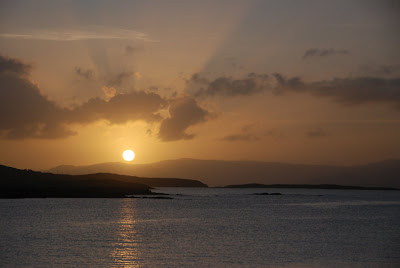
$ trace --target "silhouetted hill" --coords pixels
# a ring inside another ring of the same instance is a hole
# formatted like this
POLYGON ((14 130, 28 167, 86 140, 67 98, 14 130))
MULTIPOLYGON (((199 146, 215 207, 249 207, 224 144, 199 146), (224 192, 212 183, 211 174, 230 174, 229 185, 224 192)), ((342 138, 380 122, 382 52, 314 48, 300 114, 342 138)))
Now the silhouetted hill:
POLYGON ((46 173, 38 172, 30 170, 22 170, 0 165, 0 198, 23 198, 46 197, 123 197, 127 195, 140 194, 153 194, 150 190, 150 186, 157 187, 208 187, 202 183, 197 181, 175 179, 171 179, 143 178, 131 176, 99 173, 100 174, 76 175, 70 175, 46 173))
POLYGON ((197 179, 211 186, 217 186, 235 184, 243 184, 251 182, 263 184, 327 184, 356 185, 370 187, 391 187, 400 188, 400 160, 388 160, 364 165, 346 166, 312 165, 291 164, 281 163, 249 161, 229 161, 211 160, 180 159, 176 160, 170 160, 147 164, 139 164, 107 163, 88 166, 61 166, 48 170, 52 172, 63 174, 84 174, 96 172, 110 172, 120 174, 148 177, 172 177, 197 179))

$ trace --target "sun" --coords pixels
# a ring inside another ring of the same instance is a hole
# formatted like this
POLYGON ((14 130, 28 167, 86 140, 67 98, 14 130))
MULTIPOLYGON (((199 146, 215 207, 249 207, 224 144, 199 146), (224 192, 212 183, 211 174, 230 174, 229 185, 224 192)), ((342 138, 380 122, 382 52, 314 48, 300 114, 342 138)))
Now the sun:
POLYGON ((124 160, 127 161, 132 161, 135 157, 135 153, 131 150, 127 150, 123 152, 123 156, 122 154, 124 160))

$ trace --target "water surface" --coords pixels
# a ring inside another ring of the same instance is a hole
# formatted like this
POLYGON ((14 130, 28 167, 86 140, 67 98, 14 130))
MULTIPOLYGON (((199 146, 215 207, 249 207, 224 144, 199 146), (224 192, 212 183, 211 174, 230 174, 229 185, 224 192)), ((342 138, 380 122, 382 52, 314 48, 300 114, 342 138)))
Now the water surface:
POLYGON ((173 199, 22 199, 0 200, 0 253, 1 267, 49 267, 60 266, 65 267, 80 266, 103 267, 317 267, 400 267, 400 194, 396 191, 324 190, 291 189, 160 188, 155 191, 172 194, 173 199), (250 194, 262 192, 279 192, 284 195, 270 196, 259 196, 250 194))

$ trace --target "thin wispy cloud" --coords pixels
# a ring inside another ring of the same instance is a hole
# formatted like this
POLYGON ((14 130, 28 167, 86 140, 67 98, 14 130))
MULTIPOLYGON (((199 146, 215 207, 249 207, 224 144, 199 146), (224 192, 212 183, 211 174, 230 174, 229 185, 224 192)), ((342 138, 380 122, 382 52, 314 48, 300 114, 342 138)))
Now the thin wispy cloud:
POLYGON ((345 49, 332 49, 334 48, 324 49, 312 48, 307 50, 306 50, 302 58, 305 59, 311 58, 314 57, 325 57, 335 55, 344 55, 349 54, 349 51, 345 49))
POLYGON ((88 26, 83 28, 75 29, 39 29, 23 32, 0 33, 0 38, 15 39, 47 40, 48 41, 69 41, 92 40, 136 40, 148 42, 157 42, 159 41, 150 38, 148 34, 141 32, 129 29, 113 28, 101 26, 88 26))
POLYGON ((306 135, 310 138, 322 138, 331 136, 331 133, 319 127, 316 128, 308 131, 307 130, 306 135))
POLYGON ((249 142, 256 141, 260 140, 260 138, 254 135, 250 134, 233 134, 231 135, 227 135, 220 139, 222 141, 236 142, 239 141, 245 141, 249 142))

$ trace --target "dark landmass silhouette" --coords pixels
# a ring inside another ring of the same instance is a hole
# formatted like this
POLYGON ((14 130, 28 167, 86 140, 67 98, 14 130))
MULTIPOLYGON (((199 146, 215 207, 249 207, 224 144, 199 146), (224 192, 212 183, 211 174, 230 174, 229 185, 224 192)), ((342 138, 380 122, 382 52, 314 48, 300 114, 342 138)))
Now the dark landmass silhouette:
POLYGON ((249 184, 233 185, 229 185, 222 188, 286 188, 309 189, 329 189, 352 190, 400 190, 400 189, 395 188, 391 187, 371 187, 353 186, 347 185, 325 184, 318 184, 314 185, 304 184, 272 184, 268 185, 264 184, 251 183, 249 184))
POLYGON ((130 198, 148 199, 175 199, 171 197, 161 196, 144 196, 132 195, 127 196, 130 198))
POLYGON ((260 195, 264 196, 269 195, 269 196, 273 195, 271 196, 279 195, 283 195, 280 193, 254 193, 250 195, 260 195))
POLYGON ((212 160, 178 159, 145 164, 106 163, 86 166, 60 166, 50 169, 49 172, 64 174, 84 174, 102 172, 106 172, 144 177, 169 177, 193 179, 197 179, 211 186, 220 186, 236 184, 243 184, 251 182, 262 184, 323 184, 356 185, 367 187, 391 187, 400 188, 400 160, 395 159, 362 165, 348 166, 312 165, 249 161, 230 161, 212 160))
POLYGON ((72 175, 45 173, 29 170, 23 170, 0 165, 0 198, 39 198, 52 197, 75 198, 106 198, 125 197, 136 194, 151 195, 151 187, 206 187, 208 186, 198 181, 172 178, 144 178, 124 175, 108 174, 104 173, 81 175, 72 175))

